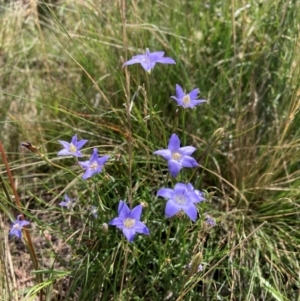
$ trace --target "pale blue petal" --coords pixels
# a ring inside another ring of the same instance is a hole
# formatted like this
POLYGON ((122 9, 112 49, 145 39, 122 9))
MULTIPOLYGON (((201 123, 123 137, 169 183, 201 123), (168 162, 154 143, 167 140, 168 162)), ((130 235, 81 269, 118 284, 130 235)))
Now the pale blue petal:
POLYGON ((178 105, 180 101, 180 99, 175 96, 173 96, 169 97, 177 101, 178 105))
POLYGON ((57 156, 62 156, 73 155, 69 150, 64 148, 65 149, 63 149, 57 153, 57 156))
POLYGON ((126 237, 129 242, 132 242, 135 236, 136 232, 134 228, 128 228, 124 227, 123 229, 123 233, 125 237, 126 237))
POLYGON ((204 198, 203 198, 198 195, 193 191, 194 192, 190 192, 189 196, 189 200, 193 203, 198 203, 204 201, 204 198))
POLYGON ((189 146, 185 146, 187 147, 183 147, 179 148, 179 152, 183 155, 187 155, 188 156, 192 154, 196 149, 195 147, 189 146))
POLYGON ((126 62, 122 65, 122 67, 127 66, 134 64, 141 63, 141 59, 137 59, 133 58, 134 59, 131 59, 126 62))
POLYGON ((164 53, 163 51, 159 51, 157 52, 153 52, 148 54, 149 59, 154 62, 158 62, 156 61, 163 57, 164 53))
POLYGON ((175 60, 169 57, 162 57, 157 59, 156 58, 156 63, 167 64, 176 64, 175 60))
POLYGON ((76 134, 72 137, 71 142, 74 146, 75 145, 77 144, 77 134, 76 134))
POLYGON ((157 192, 157 196, 160 196, 165 198, 170 199, 174 196, 174 190, 169 188, 162 188, 157 192))
POLYGON ((118 211, 119 219, 120 217, 123 221, 124 220, 128 217, 129 217, 130 214, 130 210, 126 203, 121 200, 119 203, 118 207, 118 211))
POLYGON ((176 194, 181 194, 187 192, 188 192, 188 188, 186 184, 182 183, 178 183, 174 186, 174 190, 176 194))
POLYGON ((149 72, 155 65, 156 64, 155 62, 147 61, 143 61, 142 63, 141 61, 141 66, 143 67, 145 71, 149 72))
POLYGON ((193 89, 189 94, 191 100, 193 100, 197 99, 197 97, 199 93, 199 89, 197 88, 195 89, 193 89))
POLYGON ((19 222, 19 225, 21 228, 25 226, 30 224, 30 222, 25 220, 23 220, 19 222))
POLYGON ((191 100, 190 105, 189 106, 193 108, 194 107, 202 103, 206 102, 206 100, 191 100))
POLYGON ((103 156, 97 160, 97 162, 98 164, 103 166, 110 157, 111 156, 106 155, 104 156, 103 156))
POLYGON ((90 166, 90 161, 85 161, 83 162, 78 162, 80 166, 84 169, 88 169, 90 166))
POLYGON ((87 168, 85 173, 83 174, 82 179, 85 180, 91 177, 95 174, 95 171, 88 168, 87 168))
POLYGON ((124 227, 123 221, 118 217, 117 217, 113 219, 109 222, 109 225, 111 225, 115 226, 120 229, 122 230, 124 227))
POLYGON ((185 95, 185 94, 181 86, 177 84, 176 85, 176 94, 177 98, 182 100, 185 95))
POLYGON ((58 140, 58 141, 64 148, 69 149, 70 147, 70 143, 69 143, 65 141, 58 140))
POLYGON ((197 217, 197 210, 195 206, 196 205, 191 204, 190 206, 185 206, 184 205, 183 210, 191 220, 195 222, 197 217))
POLYGON ((174 133, 171 137, 169 141, 168 148, 170 150, 173 152, 178 150, 180 147, 180 140, 178 136, 174 133))
POLYGON ((160 57, 162 58, 158 58, 156 61, 156 63, 165 64, 171 65, 169 64, 175 65, 176 63, 172 58, 168 57, 160 57))
POLYGON ((139 205, 134 208, 132 210, 130 214, 130 217, 138 221, 140 220, 142 211, 142 205, 139 205))
POLYGON ((172 200, 170 200, 166 203, 165 212, 166 217, 170 218, 171 217, 177 214, 182 208, 182 207, 177 204, 177 203, 172 200))
POLYGON ((193 167, 197 167, 198 165, 197 161, 193 158, 189 156, 183 156, 181 160, 181 163, 183 167, 191 168, 193 167))
POLYGON ((169 149, 165 149, 163 150, 159 150, 154 152, 153 154, 162 156, 165 160, 169 160, 168 161, 172 159, 172 154, 170 150, 169 149))
POLYGON ((97 161, 98 159, 98 152, 96 147, 95 149, 94 147, 93 152, 89 160, 91 162, 97 161))
POLYGON ((79 141, 75 144, 74 143, 75 146, 78 150, 82 148, 84 144, 85 144, 89 141, 87 140, 83 139, 79 141))
POLYGON ((135 225, 134 227, 136 232, 139 233, 143 234, 148 235, 150 234, 149 230, 144 223, 140 222, 141 221, 136 221, 135 225))
POLYGON ((82 155, 81 151, 78 151, 78 150, 74 153, 71 154, 75 157, 82 157, 82 155))
POLYGON ((173 177, 176 177, 181 169, 182 167, 182 165, 178 162, 174 160, 169 160, 168 163, 168 167, 170 172, 173 177))

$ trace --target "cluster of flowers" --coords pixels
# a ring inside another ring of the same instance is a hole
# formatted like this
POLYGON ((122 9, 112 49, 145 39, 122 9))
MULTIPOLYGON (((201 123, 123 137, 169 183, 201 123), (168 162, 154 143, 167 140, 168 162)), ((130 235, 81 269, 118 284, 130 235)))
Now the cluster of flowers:
MULTIPOLYGON (((197 218, 197 209, 195 205, 205 200, 203 193, 195 189, 191 183, 177 183, 173 189, 169 188, 161 188, 156 195, 167 199, 165 210, 166 217, 170 218, 182 211, 193 221, 195 222, 197 218)), ((169 138, 168 149, 158 150, 153 153, 162 156, 168 163, 168 168, 172 176, 175 178, 183 167, 188 168, 198 167, 198 162, 190 155, 197 149, 191 146, 180 147, 180 139, 175 133, 169 138)), ((149 230, 145 224, 140 221, 142 210, 142 205, 138 205, 131 210, 124 201, 120 200, 118 208, 118 216, 110 221, 109 224, 115 226, 121 230, 129 242, 132 242, 137 232, 138 233, 149 235, 149 230)), ((146 48, 146 53, 137 55, 130 60, 124 63, 122 67, 138 63, 148 72, 151 72, 156 63, 169 64, 176 64, 172 58, 164 57, 164 52, 160 51, 151 53, 146 48)), ((106 155, 99 158, 97 149, 95 147, 89 160, 83 162, 79 161, 79 165, 85 170, 82 179, 85 180, 101 172, 105 164, 110 157, 106 155)), ((196 99, 200 89, 195 89, 186 94, 183 90, 181 86, 176 84, 176 96, 171 96, 171 98, 176 100, 178 105, 184 108, 192 108, 206 101, 202 99, 196 99)), ((89 141, 85 139, 78 141, 76 133, 72 138, 70 143, 65 141, 58 141, 64 148, 58 152, 57 156, 66 156, 71 155, 78 158, 82 157, 81 148, 89 141)), ((20 215, 11 228, 10 235, 14 235, 20 238, 22 234, 21 229, 30 223, 28 221, 20 220, 20 215)), ((61 207, 73 208, 75 201, 65 194, 64 201, 59 204, 61 207)), ((91 206, 91 213, 97 218, 97 207, 91 206)), ((215 226, 215 222, 211 217, 207 216, 207 221, 211 226, 215 226)))

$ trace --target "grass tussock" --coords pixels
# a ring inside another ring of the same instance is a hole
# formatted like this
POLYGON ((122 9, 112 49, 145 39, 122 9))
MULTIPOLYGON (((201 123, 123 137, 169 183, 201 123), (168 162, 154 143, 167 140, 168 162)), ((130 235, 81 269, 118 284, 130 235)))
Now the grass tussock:
MULTIPOLYGON (((90 1, 19 1, 1 4, 0 17, 0 125, 1 137, 15 180, 14 184, 22 203, 21 211, 31 223, 30 233, 39 265, 37 270, 22 241, 4 239, 0 247, 1 291, 10 300, 42 300, 41 291, 46 300, 200 300, 299 300, 299 178, 299 145, 300 67, 299 5, 298 1, 190 1, 90 1), (199 219, 193 224, 184 216, 167 219, 163 215, 165 202, 155 194, 162 187, 172 187, 179 181, 192 183, 198 189, 205 191, 207 201, 198 207, 199 219), (80 179, 82 171, 73 159, 55 156, 60 149, 57 139, 68 141, 76 132, 81 139, 88 139, 83 159, 87 160, 95 146, 101 155, 109 154, 111 158, 103 173, 87 182, 80 179), (150 237, 138 236, 133 244, 128 244, 118 231, 106 225, 116 214, 120 199, 143 205, 142 219, 150 229, 150 237), (201 166, 195 170, 182 170, 178 180, 168 176, 166 162, 152 155, 155 150, 166 148, 170 135, 175 132, 180 136, 182 146, 192 145, 198 148, 194 155, 201 166), (143 53, 146 47, 153 51, 162 50, 176 61, 176 66, 157 65, 149 75, 138 65, 122 68, 123 63, 137 53, 143 53), (175 94, 176 83, 190 91, 198 86, 208 103, 182 113, 170 96, 175 94), (77 201, 73 210, 61 210, 58 204, 66 193, 77 201), (31 141, 47 159, 20 148, 20 141, 31 141), (210 227, 205 221, 207 213, 214 218, 218 226, 210 227), (40 275, 29 279, 17 272, 25 271, 40 275), (90 214, 91 205, 97 207, 98 219, 90 214), (19 255, 27 259, 22 267, 17 260, 19 255), (200 263, 204 266, 201 272, 196 271, 200 263)), ((8 237, 9 220, 14 220, 20 210, 11 196, 12 186, 1 162, 1 236, 8 237)))

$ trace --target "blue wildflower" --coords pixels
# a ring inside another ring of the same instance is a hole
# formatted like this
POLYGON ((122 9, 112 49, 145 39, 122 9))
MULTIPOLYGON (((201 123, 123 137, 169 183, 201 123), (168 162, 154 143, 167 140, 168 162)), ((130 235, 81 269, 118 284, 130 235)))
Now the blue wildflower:
POLYGON ((180 85, 176 84, 176 96, 171 96, 171 98, 176 100, 178 105, 178 106, 182 106, 184 108, 194 108, 195 106, 205 102, 207 101, 203 99, 197 99, 197 96, 199 92, 199 90, 198 88, 193 90, 189 93, 185 93, 180 85))
POLYGON ((71 156, 78 157, 82 157, 82 153, 79 151, 84 145, 88 140, 83 139, 83 140, 78 141, 77 138, 77 134, 75 134, 72 138, 71 142, 69 143, 65 141, 58 140, 58 141, 64 148, 60 151, 59 151, 57 155, 60 156, 73 155, 71 156))
POLYGON ((60 202, 59 205, 59 206, 64 207, 66 207, 68 209, 72 209, 75 205, 75 200, 71 198, 66 194, 64 196, 64 201, 60 202))
POLYGON ((162 156, 164 159, 168 161, 168 167, 170 172, 173 177, 177 176, 182 167, 192 168, 198 166, 197 162, 194 158, 190 156, 190 155, 197 149, 191 146, 181 147, 180 146, 180 141, 177 135, 173 134, 169 140, 168 149, 159 150, 154 152, 154 154, 162 156))
POLYGON ((19 238, 22 238, 22 229, 23 227, 28 225, 31 222, 24 220, 20 220, 21 216, 22 215, 18 215, 16 220, 13 223, 11 229, 9 233, 10 236, 15 236, 19 238))
POLYGON ((126 203, 121 200, 119 203, 118 210, 118 214, 119 216, 110 221, 109 224, 115 226, 121 230, 122 230, 124 235, 129 242, 132 242, 136 234, 137 233, 146 234, 144 235, 149 235, 149 230, 144 223, 140 221, 140 219, 142 211, 142 205, 137 206, 131 210, 129 208, 126 204, 126 203))
POLYGON ((169 218, 175 215, 181 211, 185 212, 188 217, 193 221, 195 221, 197 217, 197 209, 194 203, 198 203, 203 200, 194 192, 190 190, 189 186, 183 183, 177 183, 174 187, 174 189, 167 188, 163 188, 158 191, 156 195, 168 199, 165 209, 165 215, 169 218))
POLYGON ((109 156, 108 155, 100 157, 99 159, 98 154, 98 152, 96 148, 95 149, 94 147, 93 152, 89 160, 84 162, 79 162, 80 166, 84 169, 85 169, 85 173, 83 175, 82 179, 85 180, 102 171, 104 165, 109 158, 109 156))
POLYGON ((167 64, 176 64, 176 63, 173 58, 168 57, 164 57, 164 53, 163 51, 153 52, 151 53, 147 47, 146 49, 146 53, 144 54, 139 54, 134 56, 129 60, 124 63, 122 67, 130 65, 139 63, 143 67, 145 71, 150 73, 151 71, 154 67, 156 63, 167 64))

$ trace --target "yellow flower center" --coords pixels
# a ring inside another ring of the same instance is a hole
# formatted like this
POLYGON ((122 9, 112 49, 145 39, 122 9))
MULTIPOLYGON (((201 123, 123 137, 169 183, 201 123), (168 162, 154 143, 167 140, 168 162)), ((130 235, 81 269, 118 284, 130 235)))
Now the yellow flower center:
POLYGON ((72 143, 70 143, 70 147, 69 148, 70 152, 74 153, 75 151, 76 153, 77 149, 72 143))
POLYGON ((180 153, 176 152, 172 153, 172 159, 178 161, 181 159, 182 155, 180 153))
POLYGON ((130 218, 126 218, 124 222, 124 226, 127 228, 131 228, 134 227, 135 223, 135 219, 130 218))
POLYGON ((189 105, 191 101, 190 97, 188 94, 184 96, 182 100, 183 104, 185 105, 189 105))
POLYGON ((97 163, 98 162, 94 162, 90 165, 90 169, 93 170, 95 170, 99 167, 97 163))

